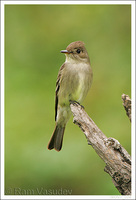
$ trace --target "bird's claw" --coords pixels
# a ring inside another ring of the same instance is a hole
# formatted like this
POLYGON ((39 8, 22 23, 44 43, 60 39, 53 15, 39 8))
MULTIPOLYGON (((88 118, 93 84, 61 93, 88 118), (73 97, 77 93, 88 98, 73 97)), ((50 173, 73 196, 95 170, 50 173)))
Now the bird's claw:
POLYGON ((79 103, 80 102, 69 100, 70 104, 77 104, 80 105, 84 110, 84 106, 79 103))

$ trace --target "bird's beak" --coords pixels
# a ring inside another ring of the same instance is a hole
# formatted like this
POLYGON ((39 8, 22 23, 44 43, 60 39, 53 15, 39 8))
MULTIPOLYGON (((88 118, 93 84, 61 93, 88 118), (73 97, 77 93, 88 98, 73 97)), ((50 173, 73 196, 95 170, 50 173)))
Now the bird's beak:
POLYGON ((69 54, 70 52, 66 50, 61 50, 60 52, 62 53, 69 54))

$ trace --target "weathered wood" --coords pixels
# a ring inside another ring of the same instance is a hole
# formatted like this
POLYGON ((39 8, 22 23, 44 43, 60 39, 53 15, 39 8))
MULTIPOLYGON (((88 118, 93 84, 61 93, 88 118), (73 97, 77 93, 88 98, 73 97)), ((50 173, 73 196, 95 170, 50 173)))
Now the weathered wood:
POLYGON ((129 117, 130 123, 131 121, 131 100, 129 96, 124 94, 122 94, 122 97, 123 105, 126 111, 127 116, 129 117))
POLYGON ((130 195, 131 193, 131 160, 130 156, 127 151, 123 148, 119 142, 113 138, 107 138, 104 134, 97 126, 94 122, 87 114, 81 105, 80 105, 76 102, 70 102, 71 111, 72 111, 74 117, 73 122, 81 128, 81 129, 84 133, 87 139, 89 145, 91 145, 99 156, 106 164, 104 171, 108 173, 112 178, 113 182, 115 186, 121 194, 126 195, 130 195))

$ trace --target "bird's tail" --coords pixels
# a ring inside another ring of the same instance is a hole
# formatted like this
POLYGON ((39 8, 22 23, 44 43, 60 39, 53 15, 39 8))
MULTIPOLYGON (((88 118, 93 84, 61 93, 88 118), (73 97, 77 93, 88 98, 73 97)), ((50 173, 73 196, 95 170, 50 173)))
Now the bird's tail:
POLYGON ((63 127, 59 125, 56 124, 55 130, 54 131, 48 144, 48 149, 50 150, 54 148, 56 151, 60 151, 62 147, 63 138, 65 127, 66 126, 63 127))

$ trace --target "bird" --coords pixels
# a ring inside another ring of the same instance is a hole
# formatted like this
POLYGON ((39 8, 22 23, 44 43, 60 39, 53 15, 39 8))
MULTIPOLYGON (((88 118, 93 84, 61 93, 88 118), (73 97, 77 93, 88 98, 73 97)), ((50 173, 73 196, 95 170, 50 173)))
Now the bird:
POLYGON ((91 86, 93 78, 93 74, 91 66, 90 61, 84 42, 80 41, 76 41, 71 43, 67 46, 66 50, 61 50, 61 53, 65 54, 66 58, 65 62, 62 65, 58 73, 56 84, 55 99, 55 119, 56 125, 47 147, 50 150, 54 149, 59 152, 61 150, 62 146, 63 138, 66 125, 72 113, 70 107, 70 102, 78 102, 80 105, 86 96, 91 86))

